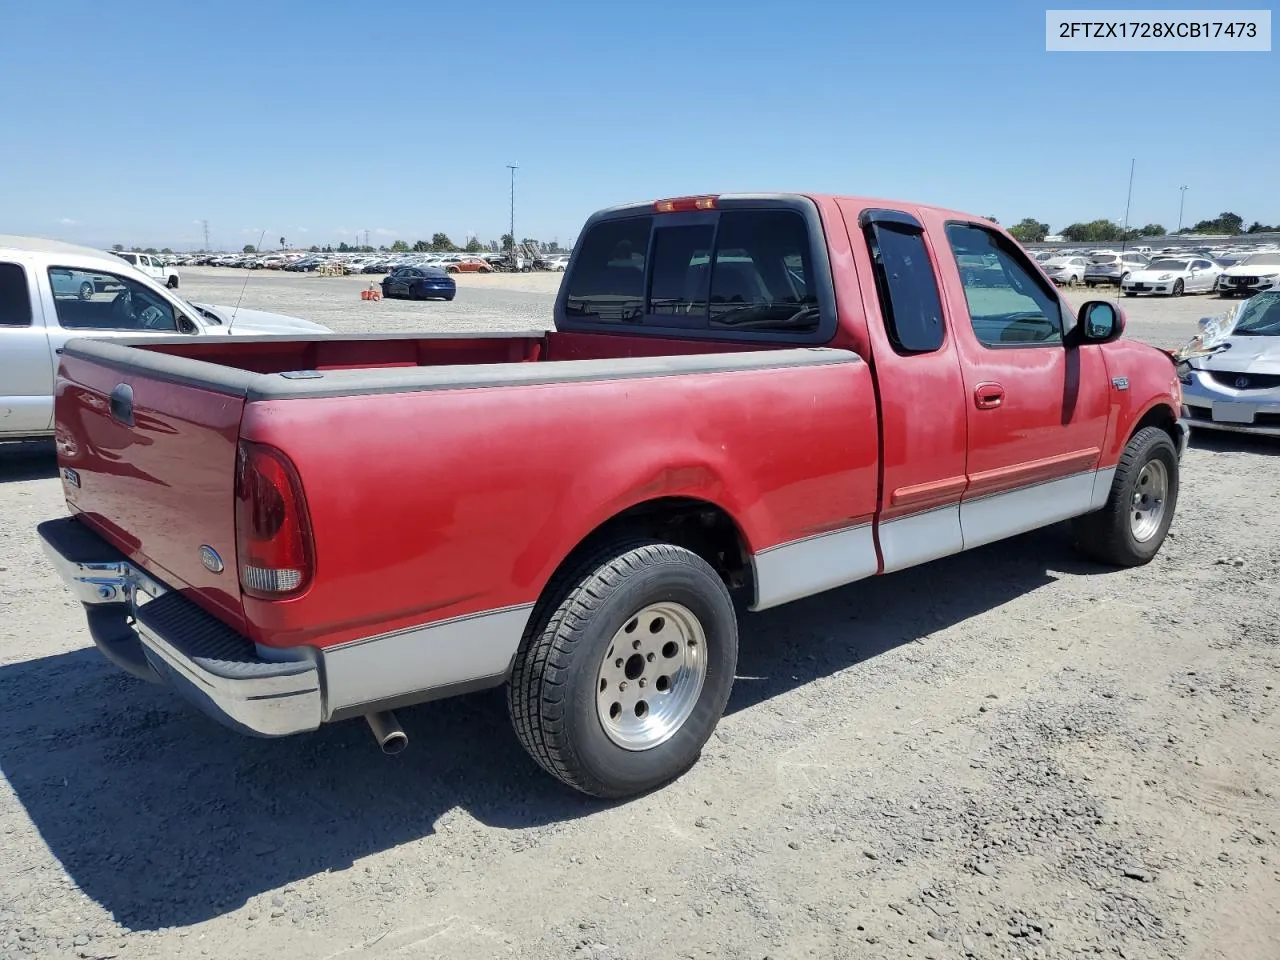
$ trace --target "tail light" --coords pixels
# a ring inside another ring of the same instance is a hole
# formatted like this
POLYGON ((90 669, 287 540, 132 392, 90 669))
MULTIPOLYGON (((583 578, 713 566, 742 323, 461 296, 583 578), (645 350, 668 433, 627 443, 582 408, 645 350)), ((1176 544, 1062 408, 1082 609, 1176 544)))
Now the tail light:
POLYGON ((282 452, 265 445, 242 441, 238 450, 235 502, 238 565, 241 587, 247 595, 263 599, 279 599, 300 593, 310 583, 314 570, 314 549, 310 524, 300 482, 295 469, 282 452))
POLYGON ((655 201, 654 210, 659 213, 670 212, 684 212, 698 210, 706 210, 715 209, 717 196, 693 196, 655 201))

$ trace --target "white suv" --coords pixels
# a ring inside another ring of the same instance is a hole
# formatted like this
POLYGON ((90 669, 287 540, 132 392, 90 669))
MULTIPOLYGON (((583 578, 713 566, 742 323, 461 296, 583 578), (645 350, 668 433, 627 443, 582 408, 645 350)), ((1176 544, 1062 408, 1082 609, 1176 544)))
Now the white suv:
POLYGON ((166 266, 159 256, 154 256, 143 253, 113 251, 114 256, 118 257, 131 264, 140 271, 170 289, 176 289, 179 285, 179 275, 177 269, 171 266, 166 266))

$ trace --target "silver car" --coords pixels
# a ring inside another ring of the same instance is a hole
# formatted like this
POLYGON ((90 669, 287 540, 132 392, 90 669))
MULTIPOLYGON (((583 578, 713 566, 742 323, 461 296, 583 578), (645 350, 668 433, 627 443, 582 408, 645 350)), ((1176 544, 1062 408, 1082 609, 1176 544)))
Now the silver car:
POLYGON ((1060 285, 1073 286, 1083 281, 1089 262, 1085 257, 1076 256, 1074 257, 1056 256, 1041 263, 1042 268, 1052 281, 1060 285))
POLYGON ((1084 281, 1089 288, 1098 284, 1119 285, 1133 272, 1146 268, 1151 259, 1142 253, 1127 252, 1122 254, 1108 253, 1093 256, 1084 274, 1084 281))
POLYGON ((1223 335, 1207 338, 1204 345, 1179 362, 1177 368, 1183 394, 1183 416, 1190 427, 1195 428, 1280 436, 1280 290, 1260 293, 1244 302, 1223 335))

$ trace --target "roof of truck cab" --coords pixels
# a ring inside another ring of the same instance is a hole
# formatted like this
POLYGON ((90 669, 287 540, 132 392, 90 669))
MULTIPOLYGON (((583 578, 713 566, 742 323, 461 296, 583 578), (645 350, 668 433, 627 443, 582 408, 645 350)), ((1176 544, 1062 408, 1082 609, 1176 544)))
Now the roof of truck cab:
POLYGON ((806 198, 821 206, 830 202, 840 202, 863 208, 911 209, 932 211, 947 219, 992 221, 968 212, 905 199, 819 193, 800 191, 779 191, 773 192, 729 193, 695 193, 656 198, 652 200, 630 202, 603 209, 597 215, 605 215, 626 212, 652 211, 657 202, 682 196, 713 196, 718 199, 749 200, 770 200, 806 198))
POLYGON ((46 238, 0 234, 0 249, 7 249, 38 253, 64 253, 98 257, 109 256, 108 251, 46 238))

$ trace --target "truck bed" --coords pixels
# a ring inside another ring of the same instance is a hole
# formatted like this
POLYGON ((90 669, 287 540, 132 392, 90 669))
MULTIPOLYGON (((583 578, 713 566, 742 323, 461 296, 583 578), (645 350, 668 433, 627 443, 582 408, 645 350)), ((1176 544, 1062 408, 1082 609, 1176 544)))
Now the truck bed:
MULTIPOLYGON (((875 396, 869 369, 854 352, 836 349, 536 331, 516 334, 240 339, 215 343, 70 341, 62 355, 55 416, 66 498, 72 512, 149 574, 261 645, 282 647, 355 643, 372 632, 418 628, 431 621, 529 605, 569 550, 599 523, 634 505, 666 497, 707 501, 743 519, 743 539, 753 552, 832 531, 832 520, 860 545, 831 559, 832 583, 875 571, 869 523, 875 512, 878 442, 875 396), (246 442, 282 452, 297 471, 315 537, 315 584, 289 600, 254 598, 237 582, 236 461, 246 442)), ((779 572, 756 599, 762 608, 789 598, 784 558, 778 553, 779 572)))
POLYGON ((290 338, 247 337, 205 342, 162 340, 135 342, 139 348, 168 356, 183 357, 251 373, 274 374, 296 371, 340 371, 591 360, 694 355, 778 349, 774 344, 744 343, 553 331, 522 331, 511 333, 452 335, 397 334, 377 336, 349 335, 290 338))

